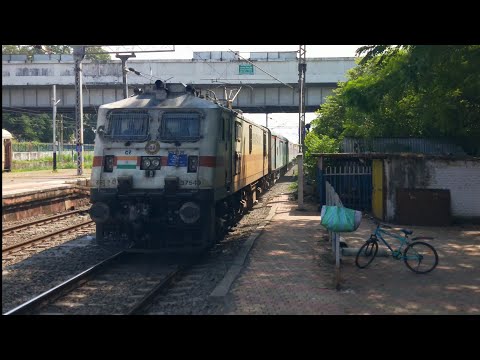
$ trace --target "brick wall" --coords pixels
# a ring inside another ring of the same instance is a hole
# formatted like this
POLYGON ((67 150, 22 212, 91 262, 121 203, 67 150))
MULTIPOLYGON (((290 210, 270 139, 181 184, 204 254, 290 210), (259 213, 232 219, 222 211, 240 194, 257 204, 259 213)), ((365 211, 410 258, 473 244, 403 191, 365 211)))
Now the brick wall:
POLYGON ((424 157, 420 158, 410 157, 401 158, 398 157, 394 158, 389 158, 384 160, 384 172, 385 216, 385 220, 390 221, 395 220, 396 204, 396 189, 446 189, 450 190, 451 202, 451 215, 457 217, 480 218, 480 160, 449 160, 424 157))
POLYGON ((468 160, 458 161, 427 160, 427 165, 431 170, 430 182, 427 188, 434 189, 449 189, 451 196, 451 210, 453 216, 466 217, 480 217, 480 161, 472 161, 468 160))

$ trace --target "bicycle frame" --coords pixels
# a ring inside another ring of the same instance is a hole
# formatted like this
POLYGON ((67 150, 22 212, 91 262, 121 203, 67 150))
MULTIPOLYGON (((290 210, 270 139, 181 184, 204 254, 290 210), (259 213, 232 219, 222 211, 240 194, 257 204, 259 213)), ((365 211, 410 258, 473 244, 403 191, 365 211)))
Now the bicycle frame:
POLYGON ((404 256, 402 256, 402 251, 404 247, 410 243, 407 236, 400 236, 394 233, 389 232, 383 229, 382 229, 380 225, 378 225, 373 235, 374 235, 384 243, 388 248, 391 252, 393 257, 399 259, 400 259, 404 256), (401 243, 400 247, 394 250, 381 234, 388 236, 397 240, 401 243))

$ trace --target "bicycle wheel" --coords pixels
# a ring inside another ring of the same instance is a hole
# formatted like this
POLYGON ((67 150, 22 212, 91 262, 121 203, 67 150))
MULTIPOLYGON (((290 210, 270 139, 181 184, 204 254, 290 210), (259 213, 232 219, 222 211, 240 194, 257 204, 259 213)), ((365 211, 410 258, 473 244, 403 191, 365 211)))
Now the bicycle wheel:
POLYGON ((376 241, 367 240, 362 246, 359 250, 356 256, 355 262, 358 267, 361 268, 366 268, 374 259, 378 251, 378 245, 376 241))
POLYGON ((419 274, 423 274, 427 273, 431 271, 437 266, 438 262, 438 255, 434 247, 429 244, 422 242, 413 242, 405 248, 404 255, 404 261, 407 267, 414 272, 419 274))

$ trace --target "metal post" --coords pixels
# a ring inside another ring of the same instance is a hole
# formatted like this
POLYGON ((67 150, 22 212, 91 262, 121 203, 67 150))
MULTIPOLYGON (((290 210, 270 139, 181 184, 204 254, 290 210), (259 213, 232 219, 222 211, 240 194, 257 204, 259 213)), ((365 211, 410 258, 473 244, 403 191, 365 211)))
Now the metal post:
POLYGON ((299 143, 302 147, 302 153, 304 153, 305 124, 305 80, 306 66, 307 68, 306 61, 306 45, 299 45, 299 60, 298 64, 299 76, 299 143))
POLYGON ((60 140, 59 155, 59 159, 61 159, 64 148, 63 147, 63 114, 61 114, 60 131, 60 140))
POLYGON ((266 123, 265 127, 269 128, 268 127, 268 113, 266 113, 266 123))
POLYGON ((53 113, 53 117, 52 115, 53 121, 53 171, 57 171, 56 154, 56 114, 57 110, 56 107, 57 103, 56 96, 56 85, 53 85, 53 95, 52 99, 53 113))
POLYGON ((299 62, 298 66, 299 72, 299 144, 301 147, 301 153, 298 158, 298 210, 303 210, 303 183, 304 179, 303 166, 304 142, 305 114, 305 83, 306 61, 306 45, 299 45, 299 62))
POLYGON ((76 100, 76 140, 77 162, 77 175, 83 175, 83 170, 84 166, 83 159, 83 108, 82 85, 82 61, 85 55, 85 46, 74 46, 73 51, 75 63, 75 78, 76 100))
POLYGON ((124 98, 128 98, 128 93, 127 74, 128 70, 126 66, 126 62, 128 58, 132 57, 136 57, 137 56, 133 53, 129 54, 131 55, 124 55, 116 54, 116 58, 122 59, 121 60, 122 64, 123 82, 124 86, 124 90, 123 92, 124 98))
POLYGON ((298 156, 297 154, 298 166, 298 206, 297 210, 302 210, 304 209, 303 204, 303 154, 299 154, 298 156))
POLYGON ((335 269, 336 267, 335 276, 336 289, 339 290, 340 288, 340 245, 339 247, 340 241, 340 237, 336 232, 335 235, 335 269))

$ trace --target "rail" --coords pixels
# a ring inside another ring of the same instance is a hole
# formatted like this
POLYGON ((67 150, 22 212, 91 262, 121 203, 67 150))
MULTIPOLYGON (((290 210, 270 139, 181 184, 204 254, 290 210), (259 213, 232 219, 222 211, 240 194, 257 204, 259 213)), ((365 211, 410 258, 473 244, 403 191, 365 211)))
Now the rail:
POLYGON ((34 311, 45 303, 59 297, 63 294, 75 288, 88 279, 88 277, 118 259, 125 252, 121 251, 80 273, 51 289, 3 314, 6 315, 17 315, 28 314, 34 311))

